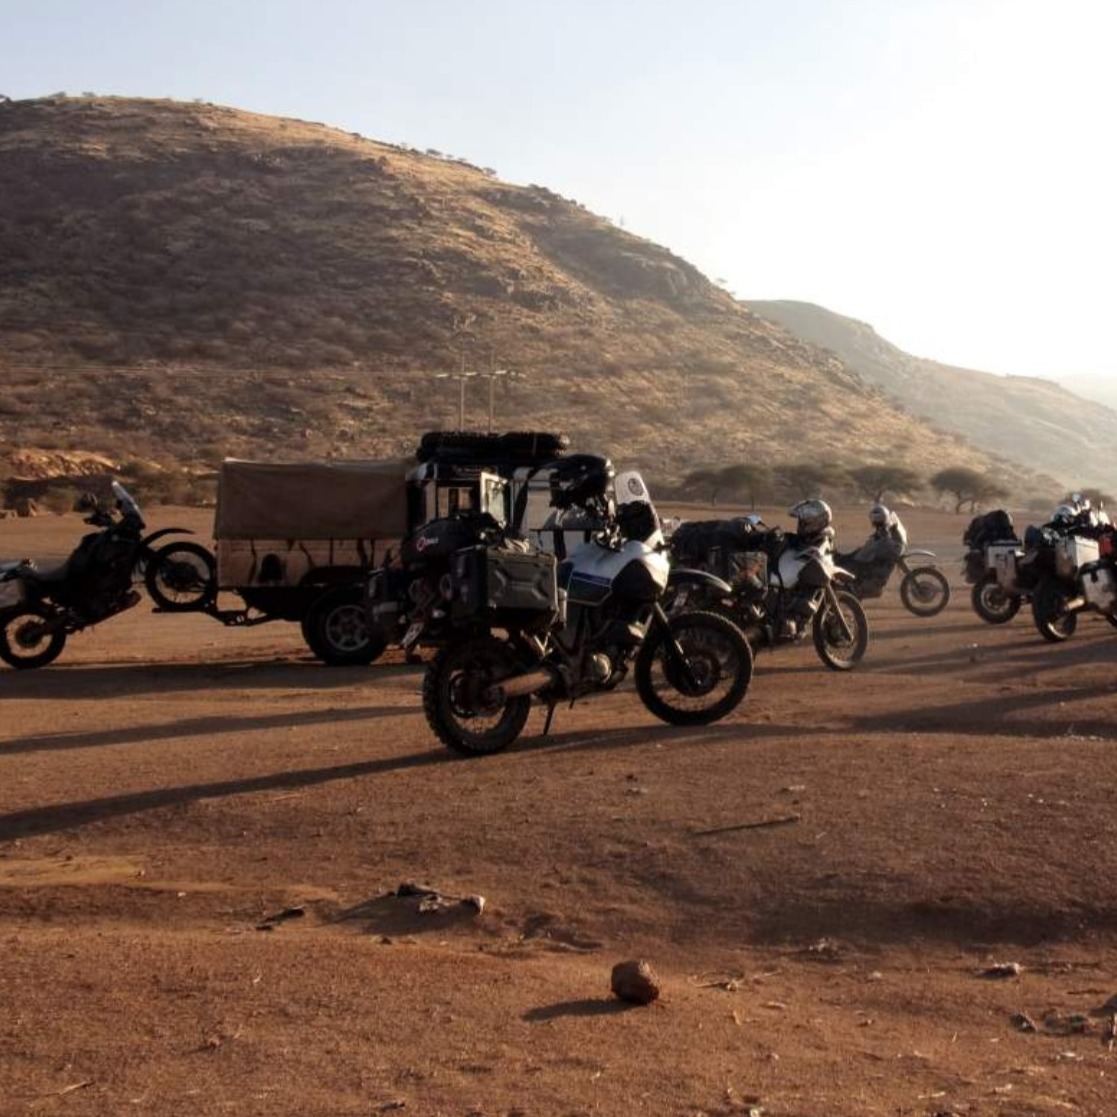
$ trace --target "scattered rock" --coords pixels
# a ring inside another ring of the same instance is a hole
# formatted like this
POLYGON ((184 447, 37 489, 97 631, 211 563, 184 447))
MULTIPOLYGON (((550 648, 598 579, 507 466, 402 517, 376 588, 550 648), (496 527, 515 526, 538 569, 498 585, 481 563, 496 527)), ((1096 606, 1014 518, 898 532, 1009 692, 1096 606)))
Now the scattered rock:
POLYGON ((1021 1012, 1014 1014, 1011 1018, 1011 1024, 1020 1031, 1030 1033, 1034 1033, 1038 1031, 1037 1026, 1032 1018, 1025 1012, 1021 1012))
POLYGON ((1019 976, 1023 971, 1023 965, 1014 962, 997 963, 978 971, 978 976, 990 979, 1005 979, 1019 976))
POLYGON ((286 909, 268 916, 256 925, 256 930, 265 931, 272 931, 277 924, 306 916, 305 908, 300 906, 286 909))
POLYGON ((648 962, 641 960, 632 960, 616 964, 613 968, 611 976, 611 991, 620 999, 629 1003, 647 1005, 658 998, 660 991, 658 979, 648 962))
POLYGON ((447 896, 428 886, 411 882, 405 882, 400 884, 394 892, 389 894, 398 898, 410 898, 418 900, 418 911, 423 914, 444 911, 450 908, 458 908, 463 907, 471 909, 478 914, 482 913, 486 904, 485 897, 478 894, 462 897, 447 896))

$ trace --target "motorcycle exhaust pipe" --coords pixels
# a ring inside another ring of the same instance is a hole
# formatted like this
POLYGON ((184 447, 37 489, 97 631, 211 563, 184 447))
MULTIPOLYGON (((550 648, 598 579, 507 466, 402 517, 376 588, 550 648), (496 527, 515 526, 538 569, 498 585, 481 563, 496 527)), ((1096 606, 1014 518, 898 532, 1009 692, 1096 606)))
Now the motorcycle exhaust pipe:
POLYGON ((500 703, 510 698, 533 694, 556 682, 556 673, 545 668, 534 671, 510 677, 488 688, 486 692, 486 699, 495 703, 500 703))

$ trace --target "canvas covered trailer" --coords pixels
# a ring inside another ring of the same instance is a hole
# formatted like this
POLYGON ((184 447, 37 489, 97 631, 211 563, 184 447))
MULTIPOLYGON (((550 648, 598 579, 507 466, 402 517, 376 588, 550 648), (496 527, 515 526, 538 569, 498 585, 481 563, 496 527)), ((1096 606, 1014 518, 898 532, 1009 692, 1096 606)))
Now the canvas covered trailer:
POLYGON ((303 585, 308 581, 337 582, 341 573, 362 572, 381 561, 385 549, 408 532, 408 511, 404 465, 379 461, 264 463, 228 459, 221 465, 214 525, 219 588, 232 590, 303 585))

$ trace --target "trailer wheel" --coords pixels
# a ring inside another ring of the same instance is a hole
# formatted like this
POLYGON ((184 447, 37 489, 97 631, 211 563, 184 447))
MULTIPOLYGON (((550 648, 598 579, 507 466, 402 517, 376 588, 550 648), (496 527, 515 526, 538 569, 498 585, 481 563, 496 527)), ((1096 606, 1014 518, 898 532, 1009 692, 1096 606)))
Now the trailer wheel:
POLYGON ((381 655, 387 646, 383 640, 374 639, 369 632, 361 587, 346 587, 325 592, 313 603, 301 622, 302 634, 312 653, 326 665, 368 665, 381 655))

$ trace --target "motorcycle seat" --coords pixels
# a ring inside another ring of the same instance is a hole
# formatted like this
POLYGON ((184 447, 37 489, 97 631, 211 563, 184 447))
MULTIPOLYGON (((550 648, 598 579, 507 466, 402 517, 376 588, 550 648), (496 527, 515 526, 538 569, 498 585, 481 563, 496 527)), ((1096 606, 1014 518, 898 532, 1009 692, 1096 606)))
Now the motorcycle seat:
POLYGON ((41 569, 33 560, 28 560, 22 565, 21 574, 27 581, 42 584, 52 584, 64 581, 69 573, 69 559, 41 569))

